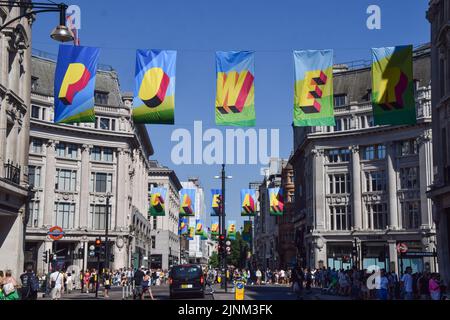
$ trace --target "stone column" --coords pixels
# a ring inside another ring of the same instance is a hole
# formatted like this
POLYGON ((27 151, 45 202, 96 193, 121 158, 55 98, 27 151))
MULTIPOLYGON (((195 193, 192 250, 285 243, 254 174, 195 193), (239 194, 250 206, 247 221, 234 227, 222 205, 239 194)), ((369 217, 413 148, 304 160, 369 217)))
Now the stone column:
POLYGON ((316 238, 313 244, 314 252, 314 266, 315 268, 319 268, 319 262, 321 261, 323 262, 323 266, 327 266, 327 250, 326 243, 324 239, 319 237, 320 238, 316 238))
POLYGON ((115 201, 116 199, 116 218, 117 216, 116 224, 117 228, 126 228, 127 224, 127 217, 128 209, 127 211, 128 195, 128 186, 129 182, 128 173, 128 163, 127 158, 130 151, 123 149, 119 148, 117 152, 118 153, 117 160, 117 172, 116 177, 117 181, 116 186, 116 190, 112 191, 116 193, 115 201))
POLYGON ((83 244, 84 252, 83 251, 84 258, 84 262, 82 268, 85 272, 87 268, 88 252, 89 248, 89 244, 87 240, 83 240, 83 244))
POLYGON ((325 204, 325 200, 324 179, 325 179, 324 172, 324 151, 321 149, 313 149, 312 152, 314 158, 313 165, 313 175, 315 178, 313 182, 314 186, 314 192, 315 206, 314 210, 315 224, 315 228, 318 230, 326 230, 325 204))
POLYGON ((84 144, 81 149, 81 157, 80 192, 80 207, 79 211, 80 213, 79 220, 79 224, 80 228, 84 229, 88 229, 89 200, 90 184, 90 170, 89 166, 90 160, 90 150, 93 146, 84 144))
POLYGON ((398 276, 399 275, 398 258, 398 256, 396 246, 396 240, 388 240, 389 253, 389 257, 390 265, 387 271, 392 268, 390 267, 393 265, 394 270, 390 270, 395 272, 398 276))
POLYGON ((419 167, 418 172, 420 184, 421 218, 421 227, 426 229, 431 227, 432 223, 432 203, 431 199, 428 199, 426 193, 433 180, 433 164, 432 145, 431 138, 432 140, 431 130, 426 130, 422 135, 418 137, 417 141, 419 149, 419 167))
POLYGON ((362 211, 361 202, 362 198, 361 193, 361 170, 360 163, 359 146, 356 145, 351 147, 352 155, 352 192, 353 198, 352 204, 353 206, 352 211, 354 219, 354 230, 362 230, 362 211))
POLYGON ((387 147, 387 171, 388 179, 387 183, 389 203, 388 207, 389 211, 389 228, 394 230, 399 228, 398 221, 399 221, 398 216, 397 191, 397 181, 395 167, 396 156, 395 153, 395 143, 390 143, 387 147))
POLYGON ((55 180, 56 172, 55 163, 56 165, 55 156, 55 147, 58 141, 53 140, 49 140, 46 145, 46 156, 45 171, 44 194, 44 209, 43 216, 44 214, 43 224, 46 226, 51 226, 54 222, 53 216, 54 214, 55 187, 55 180))
MULTIPOLYGON (((0 177, 4 177, 4 164, 7 160, 6 149, 6 130, 0 130, 0 177)), ((8 102, 6 98, 4 98, 0 97, 0 128, 6 128, 7 126, 7 115, 6 111, 8 106, 8 102)))

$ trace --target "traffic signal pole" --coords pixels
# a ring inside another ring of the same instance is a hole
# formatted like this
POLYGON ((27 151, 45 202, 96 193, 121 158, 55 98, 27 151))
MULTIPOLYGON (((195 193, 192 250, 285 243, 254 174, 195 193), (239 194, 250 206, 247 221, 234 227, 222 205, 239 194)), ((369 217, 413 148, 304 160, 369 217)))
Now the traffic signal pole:
MULTIPOLYGON (((220 221, 220 234, 224 236, 226 241, 225 220, 225 178, 226 180, 225 171, 225 164, 222 164, 222 170, 221 174, 222 184, 222 190, 221 209, 221 213, 219 221, 220 221)), ((226 260, 227 254, 225 250, 222 250, 221 259, 221 264, 222 270, 224 274, 224 281, 222 281, 222 286, 224 289, 226 293, 227 291, 227 265, 226 260)))

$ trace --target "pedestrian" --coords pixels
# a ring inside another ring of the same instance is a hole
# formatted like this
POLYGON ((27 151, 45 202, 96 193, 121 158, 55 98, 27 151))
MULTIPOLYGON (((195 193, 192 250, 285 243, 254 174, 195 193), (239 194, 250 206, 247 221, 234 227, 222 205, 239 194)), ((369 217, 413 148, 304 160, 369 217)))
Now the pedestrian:
POLYGON ((86 290, 86 293, 89 293, 89 288, 91 276, 89 271, 87 269, 85 273, 84 272, 84 276, 83 280, 84 286, 86 290))
POLYGON ((305 275, 306 287, 306 291, 308 294, 311 293, 312 277, 311 271, 308 267, 305 275))
POLYGON ((73 291, 74 285, 74 280, 72 276, 73 273, 74 275, 74 271, 67 273, 66 283, 67 293, 69 294, 73 291))
POLYGON ((300 266, 298 266, 293 270, 292 275, 293 290, 296 295, 297 299, 303 299, 303 287, 304 277, 304 273, 300 266))
POLYGON ((430 298, 429 283, 430 277, 428 272, 426 271, 424 271, 419 277, 417 280, 418 293, 421 300, 429 300, 430 298))
POLYGON ((59 300, 61 297, 61 293, 63 286, 63 276, 59 269, 58 267, 50 276, 51 300, 59 300))
POLYGON ((31 264, 29 264, 26 269, 26 272, 21 275, 20 278, 22 285, 21 292, 21 296, 22 300, 37 300, 37 294, 39 290, 39 280, 35 273, 33 272, 33 268, 31 264))
POLYGON ((0 300, 19 300, 20 298, 17 289, 18 285, 16 280, 12 275, 12 271, 10 270, 5 270, 5 275, 2 280, 2 289, 0 293, 0 300))
POLYGON ((413 278, 411 274, 412 273, 412 269, 411 267, 407 267, 404 274, 401 279, 401 287, 404 299, 405 300, 413 300, 414 296, 413 295, 413 278))
POLYGON ((259 285, 261 285, 261 280, 262 274, 259 268, 258 268, 256 272, 256 276, 257 280, 256 284, 259 285))
POLYGON ((136 300, 136 298, 139 298, 139 300, 142 300, 142 293, 143 295, 142 288, 142 284, 144 276, 144 271, 143 273, 144 266, 141 266, 141 268, 135 271, 133 279, 135 285, 135 289, 133 295, 133 299, 136 300))
POLYGON ((380 274, 380 276, 376 277, 376 286, 379 300, 386 300, 388 299, 388 295, 389 281, 387 277, 384 269, 381 269, 380 274))
POLYGON ((145 293, 149 293, 148 294, 151 299, 151 300, 155 300, 153 296, 152 291, 150 286, 151 282, 151 273, 150 271, 146 271, 146 272, 143 279, 142 286, 142 295, 143 299, 145 297, 145 293))
POLYGON ((429 280, 429 289, 430 295, 432 300, 440 300, 441 296, 440 284, 438 278, 438 274, 435 273, 434 272, 429 280))
POLYGON ((104 296, 105 298, 109 298, 109 291, 111 288, 111 282, 112 276, 109 270, 110 269, 105 269, 103 275, 102 279, 104 288, 104 296))

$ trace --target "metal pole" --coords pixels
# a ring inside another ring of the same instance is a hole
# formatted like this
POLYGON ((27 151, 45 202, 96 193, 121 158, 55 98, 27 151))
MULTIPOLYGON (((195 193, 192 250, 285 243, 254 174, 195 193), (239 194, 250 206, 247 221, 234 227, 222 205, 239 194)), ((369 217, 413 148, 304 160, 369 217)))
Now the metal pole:
POLYGON ((109 239, 108 235, 109 229, 109 212, 110 198, 110 194, 107 194, 106 203, 106 217, 105 236, 105 268, 109 270, 109 249, 110 251, 109 244, 109 239))
POLYGON ((100 265, 100 259, 101 251, 99 250, 97 258, 97 267, 96 282, 95 281, 96 288, 95 295, 96 299, 98 297, 99 281, 100 265))
MULTIPOLYGON (((221 234, 225 236, 225 241, 226 239, 225 222, 225 214, 226 216, 225 209, 225 178, 226 180, 225 173, 225 164, 222 164, 222 170, 221 174, 222 182, 222 191, 221 212, 221 218, 220 216, 221 224, 221 234)), ((224 271, 224 275, 225 281, 223 281, 225 292, 227 292, 227 271, 226 254, 227 254, 224 249, 222 255, 222 270, 224 271)))

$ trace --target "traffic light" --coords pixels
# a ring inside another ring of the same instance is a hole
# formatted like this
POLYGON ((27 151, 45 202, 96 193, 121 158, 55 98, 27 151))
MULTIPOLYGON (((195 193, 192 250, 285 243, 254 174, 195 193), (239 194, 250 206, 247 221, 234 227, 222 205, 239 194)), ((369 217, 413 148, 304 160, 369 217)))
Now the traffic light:
POLYGON ((47 250, 43 252, 43 261, 44 263, 48 263, 49 261, 49 252, 50 254, 49 250, 47 250))
POLYGON ((55 261, 56 256, 54 254, 50 253, 49 256, 49 262, 53 261, 54 259, 55 261))
POLYGON ((96 238, 95 241, 95 254, 98 258, 100 256, 102 247, 102 242, 100 238, 96 238))
POLYGON ((231 241, 229 240, 227 240, 225 244, 225 246, 226 254, 229 255, 231 254, 231 241))
POLYGON ((223 254, 225 250, 225 236, 223 235, 219 235, 218 249, 218 253, 221 254, 223 254))

